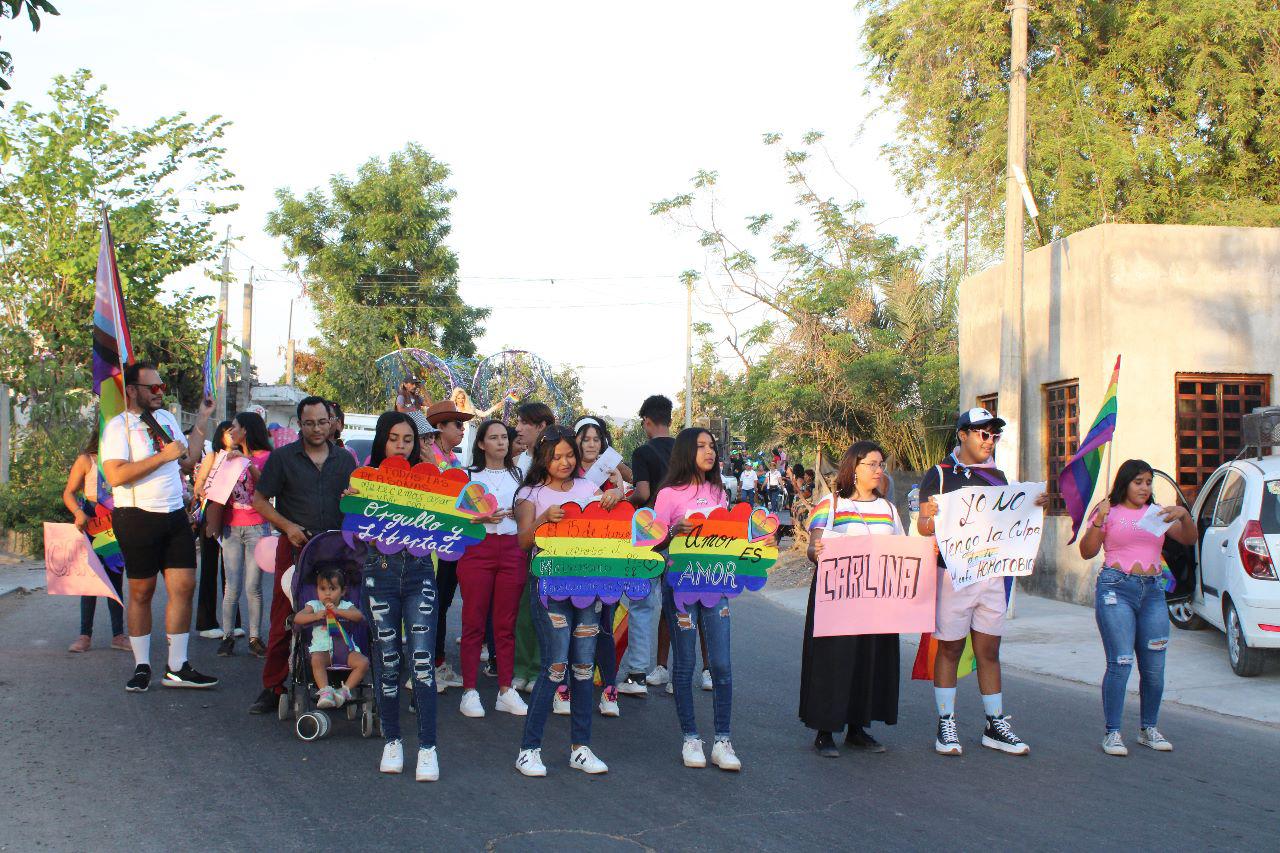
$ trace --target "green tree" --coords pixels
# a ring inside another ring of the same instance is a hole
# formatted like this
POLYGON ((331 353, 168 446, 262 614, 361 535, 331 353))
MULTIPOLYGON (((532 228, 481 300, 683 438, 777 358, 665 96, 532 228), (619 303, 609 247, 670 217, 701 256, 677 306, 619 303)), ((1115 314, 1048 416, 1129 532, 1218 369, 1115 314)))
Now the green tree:
MULTIPOLYGON (((1027 176, 1039 205, 1047 240, 1105 222, 1170 223, 1273 226, 1280 223, 1280 182, 1275 181, 1280 148, 1280 9, 1273 0, 1146 0, 1142 2, 1089 1, 1030 5, 1027 176)), ((871 82, 898 117, 897 141, 885 147, 902 186, 956 232, 968 221, 973 234, 990 250, 1002 243, 1010 27, 1003 0, 859 0, 868 15, 862 41, 871 82)))
MULTIPOLYGON (((21 17, 25 12, 33 31, 39 32, 42 23, 40 13, 56 16, 60 14, 49 0, 0 0, 0 19, 21 17)), ((0 91, 8 91, 11 87, 7 79, 14 69, 11 53, 0 49, 0 91)), ((1 108, 4 102, 0 101, 1 108)))
POLYGON ((458 258, 445 243, 450 231, 448 206, 456 193, 446 185, 449 168, 414 143, 384 162, 374 157, 359 168, 354 179, 338 174, 330 179, 328 193, 315 188, 299 199, 288 188, 276 191, 278 206, 267 219, 267 232, 282 239, 291 270, 304 276, 317 311, 319 335, 309 343, 320 371, 308 379, 309 389, 356 410, 384 406, 384 390, 373 366, 378 357, 403 347, 421 347, 449 359, 472 356, 488 310, 466 306, 458 291, 458 258))

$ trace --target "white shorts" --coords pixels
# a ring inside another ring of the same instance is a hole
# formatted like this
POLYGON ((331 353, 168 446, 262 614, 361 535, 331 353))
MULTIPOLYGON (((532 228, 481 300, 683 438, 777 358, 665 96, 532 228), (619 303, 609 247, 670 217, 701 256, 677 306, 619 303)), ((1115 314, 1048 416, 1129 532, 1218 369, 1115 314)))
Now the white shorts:
POLYGON ((954 641, 966 638, 971 630, 995 636, 1002 636, 1007 605, 1003 577, 993 577, 978 581, 959 589, 954 588, 949 574, 944 567, 938 566, 936 625, 935 638, 942 641, 954 641))

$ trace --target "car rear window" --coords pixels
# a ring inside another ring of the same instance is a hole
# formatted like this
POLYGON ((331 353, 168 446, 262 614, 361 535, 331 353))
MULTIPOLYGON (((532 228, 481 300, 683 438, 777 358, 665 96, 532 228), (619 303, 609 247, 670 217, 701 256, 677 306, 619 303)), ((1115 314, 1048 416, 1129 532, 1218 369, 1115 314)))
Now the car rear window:
POLYGON ((1266 481, 1263 493, 1260 521, 1264 534, 1280 534, 1280 480, 1266 481))

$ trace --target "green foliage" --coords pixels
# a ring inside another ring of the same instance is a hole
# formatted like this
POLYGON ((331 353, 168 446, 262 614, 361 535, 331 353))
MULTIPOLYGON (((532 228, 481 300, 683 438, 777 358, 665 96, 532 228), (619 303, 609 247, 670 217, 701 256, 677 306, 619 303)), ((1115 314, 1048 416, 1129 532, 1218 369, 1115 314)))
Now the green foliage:
MULTIPOLYGON (((1048 240, 1104 222, 1171 223, 1274 226, 1280 223, 1280 184, 1275 179, 1280 146, 1280 9, 1273 0, 1151 0, 1132 2, 1091 1, 1030 4, 1027 174, 1048 240)), ((993 0, 859 0, 868 17, 862 40, 872 81, 898 116, 898 140, 885 148, 903 187, 957 230, 969 210, 971 230, 988 249, 1002 244, 1010 28, 1004 2, 993 0)))
POLYGON ((488 310, 466 306, 458 293, 457 258, 445 243, 450 230, 448 206, 456 194, 445 184, 449 169, 419 146, 412 143, 383 162, 374 157, 359 168, 354 179, 338 174, 330 179, 328 193, 315 188, 299 199, 288 189, 277 190, 278 207, 268 215, 267 232, 282 238, 290 270, 303 274, 316 309, 320 335, 309 343, 319 371, 308 378, 308 390, 341 402, 352 410, 376 411, 384 404, 382 384, 373 366, 377 358, 403 347, 421 347, 447 358, 472 356, 488 310))
MULTIPOLYGON (((709 325, 700 325, 694 372, 695 418, 722 415, 750 449, 782 444, 806 454, 819 447, 838 455, 855 439, 872 438, 882 443, 901 465, 917 469, 934 462, 941 451, 942 426, 954 416, 958 391, 955 278, 948 270, 925 269, 916 250, 903 247, 862 220, 862 203, 820 195, 808 163, 815 152, 828 162, 820 133, 810 132, 799 149, 783 150, 782 159, 786 179, 797 189, 796 215, 769 233, 767 266, 783 268, 781 275, 762 268, 748 240, 766 232, 775 220, 770 213, 746 217, 746 242, 718 225, 714 172, 700 172, 693 180, 695 191, 653 204, 652 211, 692 230, 730 283, 728 297, 715 288, 706 290, 721 312, 719 340, 709 325), (722 369, 718 349, 726 345, 741 370, 722 369), (743 326, 753 307, 759 320, 743 326)), ((779 145, 781 135, 767 134, 764 144, 779 145)))
POLYGON ((224 149, 219 145, 227 124, 216 116, 194 123, 181 113, 135 128, 120 126, 102 87, 93 88, 91 74, 83 69, 71 77, 56 77, 50 91, 52 109, 41 113, 22 101, 0 116, 0 243, 0 347, 8 356, 0 366, 0 378, 14 387, 22 403, 37 413, 69 393, 80 406, 90 386, 92 310, 102 205, 109 209, 136 357, 157 362, 183 406, 194 409, 199 397, 208 300, 180 290, 159 301, 162 283, 169 275, 212 258, 218 250, 209 226, 211 217, 234 209, 234 204, 219 203, 224 193, 238 189, 223 162, 224 149))
MULTIPOLYGON (((0 19, 17 18, 25 14, 33 30, 39 32, 42 23, 40 13, 56 16, 61 13, 48 0, 0 0, 0 19)), ((14 71, 11 53, 0 49, 0 91, 8 91, 11 87, 6 78, 14 71)), ((4 102, 0 101, 1 108, 4 102)))
POLYGON ((67 478, 67 473, 76 456, 82 451, 94 425, 83 418, 59 423, 47 429, 25 428, 17 431, 15 441, 15 456, 10 482, 0 486, 0 528, 27 535, 33 552, 38 552, 42 542, 42 524, 46 521, 70 521, 71 517, 62 502, 61 494, 67 478))

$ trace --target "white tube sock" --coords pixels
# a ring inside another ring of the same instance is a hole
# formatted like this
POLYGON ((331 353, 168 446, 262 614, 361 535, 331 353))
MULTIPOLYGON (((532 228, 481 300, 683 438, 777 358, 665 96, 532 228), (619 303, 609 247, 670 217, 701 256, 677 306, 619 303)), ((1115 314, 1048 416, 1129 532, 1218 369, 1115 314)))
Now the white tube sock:
POLYGON ((150 665, 150 647, 151 639, 150 635, 140 637, 130 636, 129 641, 135 657, 135 665, 150 665))
POLYGON ((177 672, 187 661, 189 634, 184 632, 179 634, 168 634, 168 666, 170 671, 177 672))
POLYGON ((934 688, 936 706, 939 716, 946 716, 954 713, 955 704, 956 688, 935 687, 934 688))

